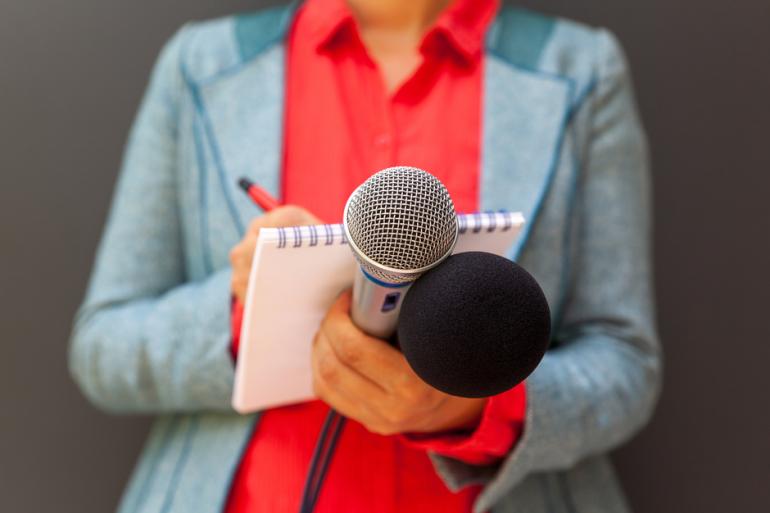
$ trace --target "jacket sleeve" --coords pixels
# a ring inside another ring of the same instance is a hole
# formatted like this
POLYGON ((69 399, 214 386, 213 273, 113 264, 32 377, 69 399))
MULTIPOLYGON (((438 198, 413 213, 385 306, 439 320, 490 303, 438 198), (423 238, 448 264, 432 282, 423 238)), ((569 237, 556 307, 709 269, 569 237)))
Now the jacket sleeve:
POLYGON ((614 37, 604 30, 598 34, 598 76, 596 86, 585 107, 591 109, 591 125, 576 202, 577 228, 571 287, 567 294, 563 320, 555 336, 563 343, 548 353, 527 381, 527 413, 522 438, 502 464, 494 466, 474 466, 449 458, 433 455, 437 469, 449 486, 455 489, 470 483, 482 483, 486 485, 475 506, 475 511, 486 511, 530 473, 567 469, 583 458, 610 450, 628 439, 645 424, 651 415, 659 393, 661 369, 661 356, 655 326, 651 279, 649 173, 646 140, 637 115, 630 78, 622 51, 614 37))
POLYGON ((233 365, 228 351, 229 331, 230 270, 222 269, 199 282, 188 282, 185 270, 178 200, 179 184, 176 172, 178 113, 185 91, 180 65, 180 48, 188 30, 183 28, 165 46, 154 68, 150 83, 131 131, 111 208, 84 303, 77 314, 70 345, 70 367, 72 375, 87 397, 98 406, 111 411, 136 412, 185 411, 205 409, 228 409, 233 377, 233 365))
POLYGON ((508 455, 520 437, 526 412, 526 387, 524 382, 511 389, 489 398, 485 406, 477 425, 472 429, 433 433, 405 433, 400 438, 409 446, 449 457, 467 463, 478 465, 489 465, 508 455))

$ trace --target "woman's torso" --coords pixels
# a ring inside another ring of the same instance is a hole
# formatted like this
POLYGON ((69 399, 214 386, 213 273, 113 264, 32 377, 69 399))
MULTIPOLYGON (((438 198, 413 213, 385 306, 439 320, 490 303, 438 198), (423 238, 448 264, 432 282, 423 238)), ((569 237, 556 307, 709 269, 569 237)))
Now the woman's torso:
MULTIPOLYGON (((285 59, 284 36, 290 11, 279 10, 236 18, 227 18, 194 26, 180 61, 182 72, 178 167, 179 203, 188 280, 198 280, 227 265, 229 248, 238 241, 247 220, 255 214, 254 206, 236 190, 235 182, 240 175, 250 176, 277 196, 280 192, 285 59)), ((522 210, 533 228, 511 253, 537 277, 556 312, 563 300, 571 243, 569 237, 571 208, 577 171, 572 155, 579 154, 588 136, 585 125, 575 123, 576 129, 564 135, 565 118, 591 83, 591 71, 586 69, 582 50, 544 56, 525 49, 522 60, 511 65, 497 55, 484 71, 481 124, 479 208, 522 210), (564 82, 549 75, 556 73, 572 77, 564 82)), ((159 416, 121 504, 121 513, 211 512, 222 508, 243 448, 248 441, 257 416, 198 413, 159 416)), ((494 511, 544 513, 548 511, 625 511, 610 465, 602 458, 591 458, 566 472, 527 476, 494 511)), ((569 27, 564 49, 579 42, 585 29, 569 27)))

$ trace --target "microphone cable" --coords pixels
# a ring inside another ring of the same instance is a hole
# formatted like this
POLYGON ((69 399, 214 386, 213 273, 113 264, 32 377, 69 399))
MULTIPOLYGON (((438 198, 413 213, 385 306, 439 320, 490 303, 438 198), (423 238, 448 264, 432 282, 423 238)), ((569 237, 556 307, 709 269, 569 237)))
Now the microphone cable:
POLYGON ((340 436, 347 419, 333 409, 330 409, 323 424, 313 453, 303 489, 299 513, 312 513, 314 509, 340 436))

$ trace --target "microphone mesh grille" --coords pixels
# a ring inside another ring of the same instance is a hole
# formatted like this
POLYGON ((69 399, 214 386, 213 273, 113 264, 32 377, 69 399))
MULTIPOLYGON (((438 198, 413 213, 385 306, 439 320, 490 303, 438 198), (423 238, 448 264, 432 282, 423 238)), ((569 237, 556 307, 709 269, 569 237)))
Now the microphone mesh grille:
MULTIPOLYGON (((425 171, 411 167, 393 167, 378 172, 361 185, 351 196, 346 207, 344 221, 351 241, 361 254, 375 263, 407 274, 437 263, 453 248, 457 234, 457 223, 454 205, 447 190, 439 180, 425 171)), ((411 281, 418 276, 398 276, 376 267, 369 262, 362 261, 367 271, 376 277, 393 282, 411 281)))

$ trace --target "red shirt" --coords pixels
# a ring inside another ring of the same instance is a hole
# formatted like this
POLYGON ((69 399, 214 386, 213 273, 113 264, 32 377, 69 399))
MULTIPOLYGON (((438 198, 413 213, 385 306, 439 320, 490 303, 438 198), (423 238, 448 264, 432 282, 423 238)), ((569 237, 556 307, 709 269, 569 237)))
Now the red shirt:
MULTIPOLYGON (((424 62, 393 94, 386 93, 380 72, 362 44, 353 16, 343 0, 308 0, 298 13, 289 36, 282 201, 303 206, 327 222, 340 222, 345 201, 358 184, 383 167, 408 164, 428 170, 446 185, 460 213, 478 209, 483 50, 484 33, 498 6, 498 0, 458 0, 444 11, 426 34, 420 47, 424 62)), ((523 385, 489 400, 481 420, 473 432, 435 434, 417 437, 374 435, 356 421, 347 421, 315 510, 319 513, 363 512, 380 513, 469 512, 478 490, 474 487, 452 494, 436 474, 425 450, 431 450, 475 464, 491 463, 509 453, 522 428, 525 404, 523 385)), ((313 448, 328 407, 317 401, 265 411, 245 451, 231 489, 227 513, 296 513, 313 448)), ((235 349, 240 322, 236 319, 234 330, 235 349)))

